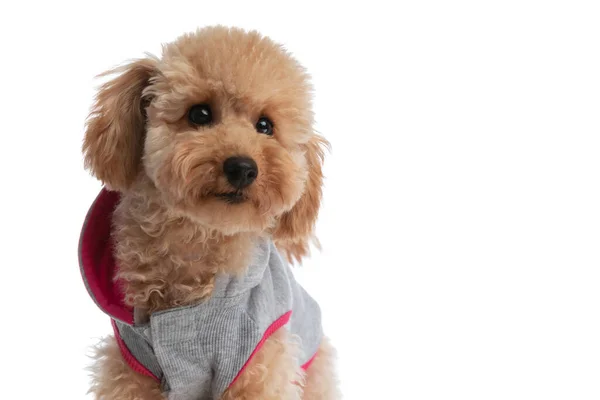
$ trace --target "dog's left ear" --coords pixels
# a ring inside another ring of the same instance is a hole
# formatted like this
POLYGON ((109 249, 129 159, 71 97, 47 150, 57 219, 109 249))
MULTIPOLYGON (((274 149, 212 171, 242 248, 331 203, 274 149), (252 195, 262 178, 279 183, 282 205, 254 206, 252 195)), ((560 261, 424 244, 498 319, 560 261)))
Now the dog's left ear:
POLYGON ((305 146, 305 155, 308 168, 308 175, 304 193, 292 209, 281 216, 275 229, 273 236, 276 246, 283 251, 290 262, 296 261, 300 263, 303 257, 309 253, 309 244, 311 240, 317 241, 313 233, 321 202, 323 177, 322 168, 324 157, 324 149, 329 147, 329 143, 321 136, 314 135, 305 146))
POLYGON ((109 188, 113 190, 124 191, 129 187, 137 175, 142 154, 146 120, 145 109, 146 103, 143 98, 143 91, 156 71, 156 60, 147 58, 137 60, 114 70, 106 72, 102 76, 117 74, 117 76, 103 85, 96 96, 96 102, 88 119, 83 146, 86 167, 109 188))

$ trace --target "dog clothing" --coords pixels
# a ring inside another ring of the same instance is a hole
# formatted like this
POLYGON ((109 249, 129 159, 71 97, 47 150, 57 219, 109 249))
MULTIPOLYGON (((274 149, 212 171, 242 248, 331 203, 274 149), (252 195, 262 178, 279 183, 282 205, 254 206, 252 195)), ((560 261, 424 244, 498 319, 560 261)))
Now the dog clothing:
POLYGON ((121 283, 114 278, 118 267, 113 255, 113 245, 110 232, 113 211, 119 200, 119 193, 102 190, 89 211, 81 233, 79 248, 81 273, 88 291, 100 309, 110 316, 116 339, 124 359, 133 370, 161 382, 162 388, 170 400, 191 400, 217 398, 236 380, 265 341, 278 329, 288 329, 299 341, 301 353, 297 364, 306 370, 314 358, 322 338, 320 311, 318 305, 294 279, 291 269, 279 254, 272 241, 265 239, 257 243, 253 259, 243 276, 217 275, 211 297, 195 305, 175 308, 150 314, 149 321, 134 322, 134 310, 125 304, 121 283))

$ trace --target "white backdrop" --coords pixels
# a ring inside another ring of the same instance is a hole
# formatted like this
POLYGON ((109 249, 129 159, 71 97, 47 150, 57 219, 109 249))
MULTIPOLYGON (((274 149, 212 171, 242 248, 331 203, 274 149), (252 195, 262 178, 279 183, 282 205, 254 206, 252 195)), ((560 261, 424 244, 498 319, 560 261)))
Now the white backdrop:
POLYGON ((2 399, 86 399, 88 348, 111 329, 107 319, 90 300, 79 277, 76 250, 80 226, 87 209, 101 186, 83 170, 80 149, 84 123, 96 85, 93 76, 127 59, 160 52, 160 44, 197 27, 218 23, 256 29, 284 44, 312 73, 316 90, 315 106, 319 130, 332 142, 333 150, 326 163, 325 200, 317 230, 325 250, 314 254, 297 275, 323 307, 326 330, 339 350, 339 367, 345 399, 600 399, 600 11, 595 1, 490 1, 346 2, 263 2, 256 0, 235 4, 221 1, 113 2, 4 2, 0 7, 0 147, 2 319, 0 331, 2 399))

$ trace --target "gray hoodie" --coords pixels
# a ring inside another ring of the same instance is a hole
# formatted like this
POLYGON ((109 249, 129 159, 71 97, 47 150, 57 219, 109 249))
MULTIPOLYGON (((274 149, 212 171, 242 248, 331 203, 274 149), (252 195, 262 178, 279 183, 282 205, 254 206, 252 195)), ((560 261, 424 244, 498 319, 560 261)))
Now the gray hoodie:
POLYGON ((301 353, 297 361, 299 366, 306 369, 317 352, 322 336, 319 306, 296 281, 290 268, 280 255, 271 240, 265 239, 257 243, 253 259, 243 276, 217 275, 212 296, 198 304, 153 313, 147 322, 135 324, 132 309, 125 305, 119 282, 114 280, 116 269, 110 232, 112 213, 119 199, 118 193, 103 190, 90 209, 80 238, 80 265, 86 287, 98 306, 111 317, 117 340, 125 361, 136 371, 159 380, 170 400, 188 400, 218 398, 236 379, 265 340, 278 329, 288 329, 300 345, 301 353))

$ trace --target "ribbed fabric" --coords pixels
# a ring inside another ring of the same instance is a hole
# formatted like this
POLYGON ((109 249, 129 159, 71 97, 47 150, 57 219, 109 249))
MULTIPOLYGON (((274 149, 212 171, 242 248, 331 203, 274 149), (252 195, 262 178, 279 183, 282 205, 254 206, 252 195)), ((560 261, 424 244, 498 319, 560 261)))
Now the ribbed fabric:
POLYGON ((120 349, 126 361, 136 372, 153 378, 159 381, 163 379, 162 370, 151 346, 150 341, 144 333, 143 327, 135 327, 116 320, 112 320, 114 332, 120 349))

